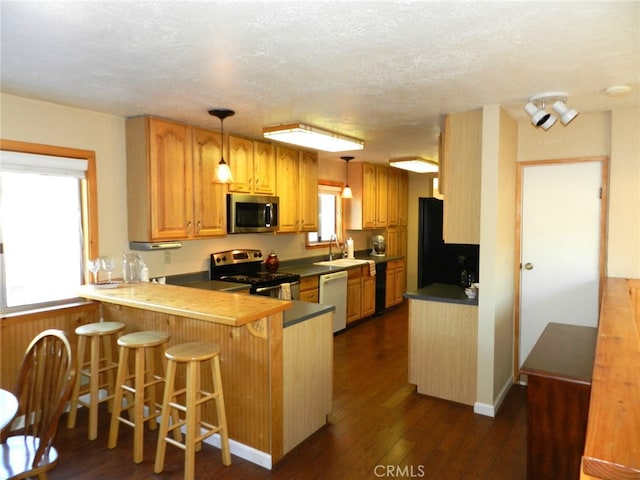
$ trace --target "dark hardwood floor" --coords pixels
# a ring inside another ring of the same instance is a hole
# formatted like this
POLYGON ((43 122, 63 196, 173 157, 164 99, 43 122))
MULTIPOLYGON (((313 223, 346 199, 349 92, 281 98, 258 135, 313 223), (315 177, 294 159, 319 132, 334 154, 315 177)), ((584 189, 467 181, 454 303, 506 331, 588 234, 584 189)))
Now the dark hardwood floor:
MULTIPOLYGON (((230 467, 222 467, 220 451, 207 445, 196 456, 196 476, 197 480, 220 479, 344 479, 419 478, 429 480, 524 480, 526 476, 526 389, 514 385, 495 419, 474 414, 471 408, 417 394, 414 387, 407 383, 407 302, 399 308, 349 329, 335 338, 334 408, 327 425, 296 448, 270 471, 234 456, 230 467)), ((63 415, 55 444, 61 454, 59 465, 49 475, 50 480, 93 479, 100 480, 157 479, 175 480, 183 478, 183 451, 168 445, 164 473, 153 474, 153 464, 157 437, 156 432, 145 431, 145 460, 137 465, 132 462, 132 437, 130 428, 121 426, 118 446, 113 451, 106 448, 109 418, 106 410, 100 412, 99 437, 91 443, 87 439, 85 408, 80 410, 76 429, 67 431, 63 415)))

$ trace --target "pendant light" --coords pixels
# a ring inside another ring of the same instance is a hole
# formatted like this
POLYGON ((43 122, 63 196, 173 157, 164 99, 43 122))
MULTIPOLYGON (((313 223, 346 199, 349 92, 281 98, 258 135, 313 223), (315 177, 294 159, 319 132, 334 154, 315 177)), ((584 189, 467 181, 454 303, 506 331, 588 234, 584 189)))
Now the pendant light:
POLYGON ((231 171, 224 159, 224 142, 223 123, 224 119, 235 114, 233 110, 222 108, 216 108, 208 111, 209 114, 216 117, 220 120, 221 128, 221 158, 216 168, 214 183, 230 183, 233 181, 231 171))
POLYGON ((341 194, 342 198, 349 198, 347 199, 353 198, 352 190, 349 186, 348 177, 348 162, 355 158, 352 156, 341 156, 343 157, 339 157, 346 162, 347 166, 347 170, 346 183, 341 194))

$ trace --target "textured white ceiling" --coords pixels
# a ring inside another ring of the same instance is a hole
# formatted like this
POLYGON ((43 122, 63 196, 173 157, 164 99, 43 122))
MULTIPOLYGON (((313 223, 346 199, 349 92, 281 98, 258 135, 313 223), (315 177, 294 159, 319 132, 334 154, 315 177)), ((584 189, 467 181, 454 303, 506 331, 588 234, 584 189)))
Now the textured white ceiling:
POLYGON ((152 114, 218 130, 220 122, 206 112, 215 106, 235 109, 236 115, 225 120, 225 131, 260 138, 262 126, 300 121, 365 139, 365 150, 355 154, 357 160, 385 162, 390 158, 410 155, 437 157, 437 138, 443 113, 469 110, 491 104, 501 104, 518 120, 526 116, 522 108, 528 97, 541 91, 558 90, 570 92, 569 104, 586 113, 640 104, 640 2, 608 2, 314 1, 110 1, 16 2, 1 0, 1 87, 3 92, 122 116, 152 114), (633 93, 621 98, 608 98, 602 90, 614 84, 633 84, 633 93))

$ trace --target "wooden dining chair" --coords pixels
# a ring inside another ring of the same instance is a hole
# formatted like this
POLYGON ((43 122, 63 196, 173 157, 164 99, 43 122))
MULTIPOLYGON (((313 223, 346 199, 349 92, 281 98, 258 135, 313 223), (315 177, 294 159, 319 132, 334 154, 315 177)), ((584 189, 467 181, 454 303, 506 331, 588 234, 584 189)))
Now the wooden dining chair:
POLYGON ((27 348, 18 376, 14 393, 18 399, 19 404, 18 411, 12 425, 5 429, 5 437, 0 444, 0 479, 22 479, 36 476, 41 480, 47 479, 46 472, 52 469, 58 462, 58 453, 52 445, 60 417, 70 396, 76 375, 74 353, 64 331, 51 329, 42 332, 35 337, 27 348), (13 431, 10 427, 17 427, 13 431))

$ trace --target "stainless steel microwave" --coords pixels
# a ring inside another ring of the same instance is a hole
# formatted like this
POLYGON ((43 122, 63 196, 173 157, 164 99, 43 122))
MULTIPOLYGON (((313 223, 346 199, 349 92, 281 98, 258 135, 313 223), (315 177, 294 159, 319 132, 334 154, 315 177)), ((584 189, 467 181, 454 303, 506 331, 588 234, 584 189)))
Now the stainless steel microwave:
POLYGON ((275 196, 245 195, 247 194, 227 194, 227 233, 253 233, 272 232, 276 230, 278 226, 279 212, 278 205, 279 197, 275 196))

